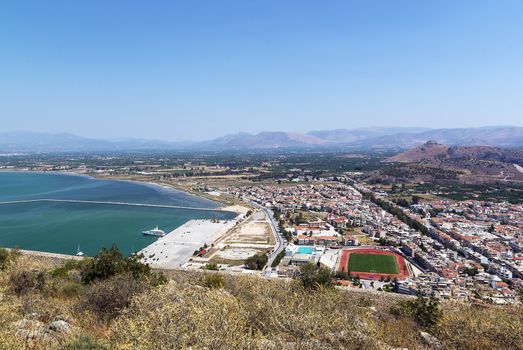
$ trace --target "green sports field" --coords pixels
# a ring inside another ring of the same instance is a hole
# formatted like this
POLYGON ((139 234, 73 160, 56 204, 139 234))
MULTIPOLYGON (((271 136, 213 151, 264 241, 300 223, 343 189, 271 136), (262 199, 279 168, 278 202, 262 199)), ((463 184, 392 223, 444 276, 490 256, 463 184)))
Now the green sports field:
POLYGON ((356 272, 382 273, 387 274, 399 274, 399 269, 395 257, 391 255, 382 255, 359 253, 351 253, 349 257, 348 266, 348 271, 356 272))

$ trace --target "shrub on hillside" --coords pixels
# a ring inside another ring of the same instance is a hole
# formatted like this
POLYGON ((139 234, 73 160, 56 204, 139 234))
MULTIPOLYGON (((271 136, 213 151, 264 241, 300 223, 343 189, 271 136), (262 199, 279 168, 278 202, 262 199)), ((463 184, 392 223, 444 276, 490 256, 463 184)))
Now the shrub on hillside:
POLYGON ((316 288, 320 286, 329 287, 333 287, 333 275, 331 271, 325 268, 319 267, 316 264, 308 263, 300 268, 299 278, 302 284, 305 288, 312 289, 316 288))
POLYGON ((225 283, 225 280, 223 276, 219 274, 215 273, 215 274, 206 275, 203 282, 204 286, 208 287, 209 288, 223 288, 225 283))
POLYGON ((5 270, 10 262, 10 254, 8 250, 4 248, 0 248, 0 270, 5 270))
POLYGON ((44 272, 39 271, 19 270, 15 270, 9 275, 10 288, 12 292, 19 296, 24 295, 36 290, 40 291, 44 290, 46 283, 46 277, 44 272))
POLYGON ((255 270, 262 270, 265 266, 267 263, 268 259, 267 255, 262 253, 259 253, 252 256, 245 260, 245 265, 248 269, 255 270))
POLYGON ((219 270, 218 265, 214 263, 207 263, 204 268, 204 269, 208 270, 212 270, 216 271, 219 270))
POLYGON ((79 338, 69 342, 61 346, 58 350, 108 350, 109 348, 103 345, 94 339, 88 336, 80 336, 79 338))
POLYGON ((0 271, 5 270, 11 263, 15 262, 19 255, 20 255, 20 251, 18 249, 14 249, 10 251, 4 248, 0 248, 0 271))
POLYGON ((85 286, 79 283, 80 282, 70 281, 66 281, 66 282, 59 286, 59 290, 58 291, 60 295, 70 298, 79 296, 83 293, 85 286))
POLYGON ((108 320, 113 319, 118 316, 121 310, 130 304, 132 296, 140 291, 144 290, 144 284, 136 279, 132 274, 120 274, 105 280, 101 280, 91 284, 86 292, 80 305, 83 310, 89 310, 98 316, 103 320, 108 320))
POLYGON ((443 315, 442 311, 440 308, 440 301, 433 295, 427 297, 419 293, 416 299, 403 301, 399 303, 399 308, 396 307, 391 309, 392 314, 404 314, 413 317, 420 326, 425 327, 430 327, 434 326, 439 322, 443 315))
POLYGON ((149 266, 140 262, 142 255, 133 255, 126 258, 115 245, 110 249, 104 248, 95 256, 82 266, 81 275, 83 283, 88 284, 98 280, 105 280, 117 275, 124 274, 131 274, 136 280, 144 279, 148 280, 152 285, 158 285, 164 283, 166 279, 162 274, 152 272, 149 266))

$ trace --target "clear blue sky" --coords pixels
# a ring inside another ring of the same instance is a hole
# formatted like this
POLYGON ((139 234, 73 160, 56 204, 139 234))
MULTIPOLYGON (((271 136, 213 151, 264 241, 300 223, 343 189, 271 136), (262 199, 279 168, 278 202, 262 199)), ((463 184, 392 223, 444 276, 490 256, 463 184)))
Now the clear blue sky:
POLYGON ((304 131, 319 129, 389 126, 455 127, 523 124, 523 1, 442 0, 382 1, 237 0, 135 1, 91 0, 85 1, 18 0, 0 2, 0 131, 25 130, 48 132, 70 132, 84 136, 110 138, 143 137, 171 140, 202 139, 240 131, 257 132, 265 130, 304 131))

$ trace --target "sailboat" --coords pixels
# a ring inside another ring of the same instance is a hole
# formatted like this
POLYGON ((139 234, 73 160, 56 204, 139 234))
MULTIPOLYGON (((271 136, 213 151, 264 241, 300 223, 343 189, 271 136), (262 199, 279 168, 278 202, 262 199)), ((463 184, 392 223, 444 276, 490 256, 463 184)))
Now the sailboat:
POLYGON ((77 252, 75 255, 80 257, 85 255, 84 254, 80 249, 80 246, 78 243, 77 252))

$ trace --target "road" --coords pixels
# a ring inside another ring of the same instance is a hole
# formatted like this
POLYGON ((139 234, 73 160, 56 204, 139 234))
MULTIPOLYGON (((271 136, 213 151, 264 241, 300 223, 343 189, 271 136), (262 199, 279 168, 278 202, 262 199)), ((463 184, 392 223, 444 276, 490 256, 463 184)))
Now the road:
POLYGON ((280 231, 277 223, 274 217, 273 211, 255 202, 250 203, 263 211, 266 215, 270 224, 272 231, 277 243, 276 247, 273 251, 268 257, 268 261, 264 269, 263 274, 269 276, 272 270, 271 266, 273 261, 280 252, 285 249, 286 245, 285 241, 280 231))

